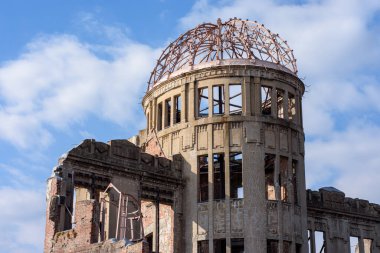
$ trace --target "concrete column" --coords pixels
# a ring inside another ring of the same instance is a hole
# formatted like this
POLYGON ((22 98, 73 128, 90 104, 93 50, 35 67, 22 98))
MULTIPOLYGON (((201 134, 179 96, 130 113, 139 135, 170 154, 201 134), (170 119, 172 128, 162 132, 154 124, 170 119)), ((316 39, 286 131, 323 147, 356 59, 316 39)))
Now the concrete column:
POLYGON ((288 120, 289 118, 289 113, 288 115, 289 109, 288 96, 288 92, 286 89, 284 92, 284 96, 283 100, 284 99, 283 103, 284 109, 284 119, 288 120))
POLYGON ((183 203, 182 196, 182 188, 178 187, 174 193, 175 197, 175 201, 173 205, 174 216, 174 220, 173 222, 174 226, 173 231, 173 249, 174 253, 181 253, 185 251, 185 249, 183 246, 182 236, 183 234, 183 224, 182 220, 183 218, 182 201, 183 203))
POLYGON ((265 183, 264 160, 265 153, 261 144, 255 143, 244 143, 242 147, 243 165, 244 204, 244 238, 245 248, 249 250, 254 250, 255 253, 266 253, 266 233, 263 231, 267 231, 267 213, 265 193, 265 183))
POLYGON ((229 107, 230 103, 230 96, 229 87, 229 83, 225 83, 224 85, 225 97, 225 115, 229 115, 230 113, 230 105, 229 107))
POLYGON ((47 193, 46 214, 45 237, 44 248, 44 252, 50 252, 53 244, 53 240, 55 233, 59 231, 60 225, 61 216, 62 212, 62 208, 59 204, 59 195, 61 195, 61 186, 63 182, 61 177, 55 176, 47 179, 47 193))
POLYGON ((189 109, 187 105, 188 98, 188 94, 186 92, 186 86, 187 84, 181 86, 181 107, 182 105, 181 112, 181 123, 183 123, 187 121, 188 109, 189 109))
POLYGON ((305 175, 305 171, 304 160, 302 156, 297 156, 299 157, 297 165, 297 174, 298 182, 297 180, 298 186, 298 202, 301 208, 301 231, 303 231, 302 238, 304 243, 302 245, 301 252, 303 253, 307 253, 308 251, 307 246, 308 246, 306 242, 308 241, 307 232, 307 213, 306 192, 305 175))
POLYGON ((226 222, 226 253, 231 253, 231 221, 230 223, 231 217, 231 195, 230 197, 231 192, 230 187, 231 189, 230 180, 230 151, 229 147, 230 145, 229 140, 230 138, 229 123, 224 123, 224 144, 225 166, 225 210, 226 214, 225 218, 226 222))
POLYGON ((310 244, 311 252, 309 253, 316 253, 316 249, 315 238, 315 233, 314 229, 312 230, 310 230, 310 244))
POLYGON ((195 95, 197 91, 197 87, 195 87, 195 81, 189 83, 189 91, 187 95, 188 97, 188 117, 189 117, 188 121, 192 122, 195 118, 195 114, 198 110, 198 104, 195 100, 195 99, 199 99, 195 95))
MULTIPOLYGON (((213 117, 213 90, 212 85, 208 85, 208 108, 209 106, 208 111, 208 118, 213 117)), ((210 131, 212 132, 212 127, 210 131)), ((212 150, 212 145, 211 148, 212 150)))
POLYGON ((244 77, 243 82, 241 86, 242 98, 242 115, 247 116, 251 116, 252 114, 252 108, 251 104, 252 104, 251 100, 255 100, 253 98, 253 96, 251 96, 251 87, 250 78, 248 77, 244 77))
POLYGON ((364 250, 364 245, 363 238, 361 235, 358 239, 359 251, 361 253, 366 253, 364 250))
MULTIPOLYGON (((214 201, 213 196, 214 198, 214 184, 213 163, 213 130, 213 125, 208 123, 207 127, 208 139, 208 173, 209 185, 208 192, 209 196, 208 205, 209 229, 208 236, 209 234, 209 252, 213 253, 214 251, 214 243, 213 245, 214 234, 213 207, 214 201)), ((210 103, 210 98, 209 100, 209 105, 210 103)), ((209 117, 210 115, 210 110, 209 112, 209 117)), ((209 86, 209 90, 210 92, 210 88, 209 86)), ((209 95, 210 97, 210 93, 209 91, 209 95)))
POLYGON ((251 97, 255 98, 252 100, 251 101, 253 114, 257 116, 260 115, 261 115, 261 91, 260 78, 258 77, 254 77, 253 80, 253 87, 251 90, 251 97))
MULTIPOLYGON (((281 173, 280 170, 280 156, 279 152, 280 142, 280 135, 278 129, 276 129, 275 134, 276 143, 275 164, 274 177, 275 191, 277 206, 278 228, 277 226, 278 236, 278 253, 282 253, 283 251, 283 209, 281 197, 281 187, 279 179, 281 173)), ((286 180, 286 179, 281 178, 281 181, 286 180)), ((276 111, 276 117, 277 115, 277 109, 276 111)), ((276 104, 276 109, 277 107, 277 102, 276 104)))
POLYGON ((278 114, 277 109, 277 93, 276 88, 272 86, 271 95, 271 108, 272 116, 275 118, 277 118, 278 114))
POLYGON ((155 119, 153 120, 152 121, 152 128, 158 129, 157 128, 157 119, 158 121, 157 112, 157 98, 153 98, 155 99, 152 102, 152 119, 155 119))

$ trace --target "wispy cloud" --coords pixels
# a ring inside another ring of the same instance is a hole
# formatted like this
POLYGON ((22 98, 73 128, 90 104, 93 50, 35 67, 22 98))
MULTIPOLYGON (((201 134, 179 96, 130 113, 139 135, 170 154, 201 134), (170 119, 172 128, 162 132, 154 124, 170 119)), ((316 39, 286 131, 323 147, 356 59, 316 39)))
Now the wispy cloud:
POLYGON ((0 98, 2 102, 0 109, 0 139, 7 141, 20 148, 27 148, 37 146, 47 147, 53 139, 49 128, 64 130, 85 120, 90 116, 98 117, 117 124, 137 124, 136 120, 131 120, 139 109, 139 100, 146 86, 146 82, 156 54, 152 48, 132 41, 126 41, 116 46, 109 45, 106 52, 108 59, 101 58, 96 54, 102 49, 98 47, 96 53, 92 49, 92 45, 81 42, 76 37, 67 35, 57 35, 53 36, 43 36, 29 43, 26 51, 17 59, 2 64, 0 71, 0 98))
POLYGON ((33 189, 24 190, 8 188, 0 188, 0 213, 1 218, 0 227, 2 234, 0 237, 0 247, 2 252, 16 253, 29 252, 41 252, 41 246, 44 239, 44 225, 45 221, 44 217, 45 207, 45 196, 44 192, 33 189))

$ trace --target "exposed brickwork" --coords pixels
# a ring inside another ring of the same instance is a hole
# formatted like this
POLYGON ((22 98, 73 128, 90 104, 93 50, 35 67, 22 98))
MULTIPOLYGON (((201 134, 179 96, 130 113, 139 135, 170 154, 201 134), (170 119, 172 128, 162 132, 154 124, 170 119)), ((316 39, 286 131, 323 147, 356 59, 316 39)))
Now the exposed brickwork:
POLYGON ((171 253, 173 253, 173 249, 174 243, 173 239, 174 235, 174 213, 171 206, 162 204, 160 204, 159 211, 159 234, 160 234, 159 238, 160 246, 159 245, 160 252, 171 253))
MULTIPOLYGON (((174 193, 182 183, 180 167, 181 159, 177 158, 174 162, 163 157, 158 157, 144 152, 137 146, 125 140, 114 140, 107 143, 98 142, 94 140, 85 140, 78 146, 69 151, 66 155, 59 160, 59 165, 54 170, 55 176, 48 180, 47 195, 45 253, 82 252, 116 253, 120 252, 131 253, 149 253, 149 246, 140 235, 131 237, 129 232, 121 236, 134 239, 133 243, 126 243, 125 239, 118 241, 110 238, 125 238, 108 231, 117 231, 118 203, 118 194, 113 194, 106 203, 100 198, 108 186, 115 185, 122 193, 126 193, 137 201, 135 206, 140 206, 141 197, 146 200, 142 206, 147 213, 143 220, 145 224, 149 224, 152 233, 155 228, 155 204, 149 203, 153 207, 144 206, 159 196, 159 201, 163 203, 174 203, 174 193), (73 212, 75 220, 71 230, 71 217, 73 212), (101 200, 104 206, 101 211, 100 204, 101 200)), ((164 206, 160 216, 163 237, 161 239, 164 251, 169 253, 173 251, 173 243, 172 232, 165 229, 166 224, 173 221, 173 215, 164 206)), ((134 220, 133 231, 139 231, 139 226, 134 220)), ((126 229, 132 229, 127 222, 126 229)), ((171 223, 170 228, 175 227, 171 223)))
POLYGON ((166 156, 165 155, 162 150, 161 146, 160 146, 157 138, 153 135, 153 139, 152 137, 149 141, 148 140, 145 146, 145 152, 152 155, 162 156, 166 156))
POLYGON ((57 230, 57 228, 60 218, 60 212, 58 212, 58 206, 55 202, 58 200, 54 197, 59 196, 61 187, 62 181, 60 177, 53 177, 48 179, 46 211, 46 218, 45 233, 44 252, 48 252, 50 250, 54 236, 57 230))

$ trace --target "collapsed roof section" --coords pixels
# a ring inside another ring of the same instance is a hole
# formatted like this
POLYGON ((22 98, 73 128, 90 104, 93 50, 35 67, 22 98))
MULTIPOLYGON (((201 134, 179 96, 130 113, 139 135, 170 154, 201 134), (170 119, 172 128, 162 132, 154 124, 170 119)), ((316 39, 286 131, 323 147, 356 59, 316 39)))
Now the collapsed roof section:
POLYGON ((202 63, 220 61, 230 59, 243 59, 263 61, 281 65, 290 70, 293 74, 297 74, 296 60, 293 54, 293 50, 288 46, 287 41, 283 40, 278 34, 274 34, 263 25, 256 22, 235 18, 223 23, 219 18, 217 24, 209 23, 203 23, 181 35, 164 50, 151 74, 148 84, 148 91, 161 81, 167 79, 173 72, 202 63))

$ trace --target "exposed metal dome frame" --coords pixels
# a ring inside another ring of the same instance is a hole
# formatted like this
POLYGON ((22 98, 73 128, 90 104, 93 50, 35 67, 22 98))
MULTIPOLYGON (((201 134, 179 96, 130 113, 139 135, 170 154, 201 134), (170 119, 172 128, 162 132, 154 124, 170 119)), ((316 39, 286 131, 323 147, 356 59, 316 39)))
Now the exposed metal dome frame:
POLYGON ((148 91, 161 80, 167 78, 172 73, 183 68, 201 63, 229 59, 245 59, 266 61, 281 65, 289 69, 292 73, 297 74, 297 69, 296 60, 293 54, 293 50, 288 46, 287 41, 283 40, 278 34, 274 34, 263 25, 255 21, 243 20, 235 18, 223 23, 219 18, 217 24, 209 23, 201 24, 181 35, 164 50, 151 74, 148 84, 148 91))

